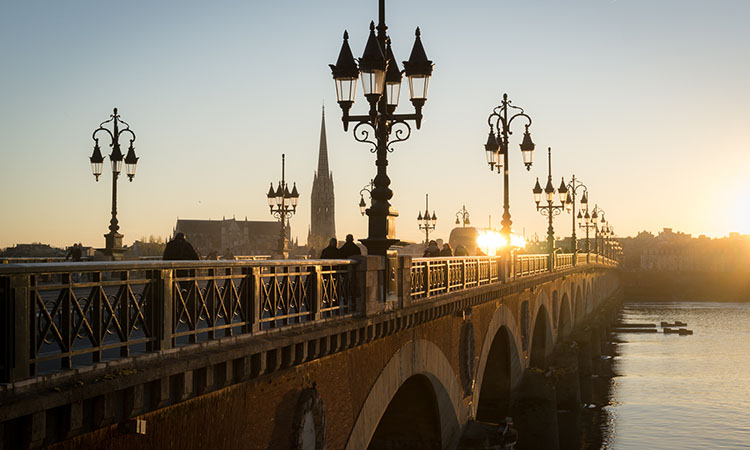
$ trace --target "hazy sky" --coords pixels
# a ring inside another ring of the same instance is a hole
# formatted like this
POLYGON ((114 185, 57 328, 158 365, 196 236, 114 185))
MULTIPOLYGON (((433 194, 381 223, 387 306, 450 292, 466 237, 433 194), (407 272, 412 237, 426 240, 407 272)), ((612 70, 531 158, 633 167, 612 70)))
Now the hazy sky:
MULTIPOLYGON (((281 153, 287 154, 287 180, 296 181, 301 196, 292 231, 304 243, 310 221, 310 192, 318 151, 321 105, 326 104, 329 155, 336 191, 336 217, 339 239, 351 231, 358 239, 366 234, 366 220, 358 212, 359 190, 375 175, 374 154, 343 131, 328 63, 335 63, 344 29, 348 29, 353 52, 360 57, 366 41, 369 21, 377 19, 377 0, 191 2, 27 1, 5 0, 0 5, 0 247, 37 241, 66 246, 73 242, 102 247, 110 218, 111 180, 108 159, 101 180, 95 183, 88 160, 93 148, 91 133, 116 107, 137 135, 138 171, 133 183, 120 179, 118 216, 126 245, 146 235, 170 236, 177 217, 196 219, 231 217, 271 221, 265 197, 269 183, 279 181, 281 153)), ((524 170, 519 149, 523 128, 519 122, 511 139, 510 172, 513 227, 518 233, 545 235, 546 219, 535 211, 531 189, 537 176, 546 179, 546 147, 552 146, 554 184, 574 174, 589 187, 591 202, 600 204, 620 236, 669 227, 690 233, 720 236, 732 231, 750 233, 749 177, 750 159, 750 1, 687 1, 461 1, 412 0, 387 2, 386 17, 396 59, 406 60, 418 25, 428 57, 435 62, 423 126, 389 156, 398 238, 420 240, 416 219, 427 192, 438 217, 437 237, 447 238, 463 203, 476 226, 500 225, 502 177, 488 170, 483 149, 487 133, 487 116, 505 92, 533 118, 532 136, 538 147, 531 173, 524 170)), ((566 213, 555 220, 557 236, 570 234, 570 217, 566 213)), ((404 85, 399 112, 413 111, 404 85)), ((361 88, 352 113, 366 111, 361 88)))

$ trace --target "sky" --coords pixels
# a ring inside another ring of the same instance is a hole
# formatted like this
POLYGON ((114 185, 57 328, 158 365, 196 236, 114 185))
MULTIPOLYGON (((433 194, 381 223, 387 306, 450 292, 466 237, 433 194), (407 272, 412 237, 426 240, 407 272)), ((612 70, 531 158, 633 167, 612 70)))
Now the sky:
MULTIPOLYGON (((291 223, 293 235, 304 244, 310 221, 310 192, 318 154, 321 108, 325 104, 329 158, 335 184, 337 233, 366 237, 367 223, 358 211, 359 191, 375 174, 375 156, 342 128, 329 63, 335 63, 345 28, 355 57, 362 55, 370 20, 377 20, 377 0, 181 1, 80 1, 70 2, 5 0, 0 9, 0 248, 33 241, 63 246, 78 242, 101 248, 110 218, 112 176, 107 161, 100 181, 95 183, 88 159, 93 149, 91 134, 116 108, 137 136, 138 168, 133 183, 121 177, 118 186, 118 217, 125 244, 148 235, 169 237, 178 218, 271 220, 265 194, 281 177, 281 153, 286 153, 286 179, 297 183, 301 200, 291 223)), ((395 234, 403 240, 422 241, 416 218, 428 194, 438 219, 434 237, 447 239, 463 204, 475 226, 499 226, 502 210, 502 177, 488 169, 483 147, 488 132, 487 117, 505 93, 533 118, 532 136, 536 144, 534 167, 526 172, 518 149, 523 131, 522 123, 514 123, 510 159, 510 205, 514 232, 545 237, 547 219, 536 212, 531 190, 537 176, 544 185, 547 174, 546 149, 552 147, 552 174, 556 185, 573 174, 587 186, 591 202, 600 206, 619 236, 668 227, 696 235, 722 236, 732 232, 749 233, 750 101, 750 2, 743 0, 697 1, 686 0, 464 1, 414 0, 386 2, 386 19, 397 61, 407 60, 418 25, 427 55, 435 64, 422 126, 388 156, 394 208, 400 212, 395 234)), ((556 236, 570 235, 571 218, 565 213, 555 219, 556 236)), ((404 84, 398 113, 413 112, 404 84)), ((360 87, 352 114, 367 111, 360 87)))

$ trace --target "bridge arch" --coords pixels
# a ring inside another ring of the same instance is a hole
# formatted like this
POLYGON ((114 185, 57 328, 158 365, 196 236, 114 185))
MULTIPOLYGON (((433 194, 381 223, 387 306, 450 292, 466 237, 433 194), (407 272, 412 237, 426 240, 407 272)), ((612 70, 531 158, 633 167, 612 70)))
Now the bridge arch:
POLYGON ((529 347, 529 366, 537 368, 545 368, 547 355, 551 352, 554 344, 550 317, 547 308, 544 303, 539 302, 534 318, 531 336, 531 341, 529 347))
POLYGON ((519 332, 513 312, 506 305, 501 305, 494 313, 486 333, 481 347, 472 397, 473 416, 479 420, 497 421, 497 418, 504 419, 510 406, 510 393, 519 385, 523 372, 523 368, 519 338, 519 332))
POLYGON ((364 449, 368 447, 390 405, 395 401, 402 403, 415 394, 423 396, 427 393, 431 393, 436 416, 442 448, 450 448, 456 445, 460 436, 460 424, 466 421, 465 409, 461 407, 462 397, 458 378, 442 350, 430 341, 420 339, 406 343, 391 358, 375 381, 356 419, 345 448, 349 450, 364 449))

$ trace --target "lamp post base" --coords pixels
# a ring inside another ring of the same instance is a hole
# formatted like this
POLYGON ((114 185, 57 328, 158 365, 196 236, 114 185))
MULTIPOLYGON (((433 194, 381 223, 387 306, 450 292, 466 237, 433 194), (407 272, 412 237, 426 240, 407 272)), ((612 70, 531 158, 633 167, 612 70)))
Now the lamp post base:
POLYGON ((389 247, 401 240, 395 238, 395 223, 398 213, 395 209, 387 205, 387 210, 385 207, 378 212, 374 206, 366 210, 369 217, 369 233, 368 238, 359 240, 367 249, 369 255, 375 255, 386 256, 389 247))
POLYGON ((374 239, 368 238, 366 239, 361 239, 360 242, 366 247, 368 255, 373 255, 386 256, 389 248, 400 241, 399 239, 374 239))
POLYGON ((96 249, 95 259, 101 259, 115 261, 122 260, 123 255, 127 250, 127 248, 123 248, 122 243, 123 235, 112 231, 109 233, 104 235, 105 239, 105 248, 96 249))

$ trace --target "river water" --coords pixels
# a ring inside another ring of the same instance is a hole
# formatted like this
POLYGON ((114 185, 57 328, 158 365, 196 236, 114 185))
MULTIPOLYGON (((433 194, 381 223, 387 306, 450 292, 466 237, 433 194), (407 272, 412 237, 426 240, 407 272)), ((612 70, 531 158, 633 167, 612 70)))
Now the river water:
POLYGON ((686 322, 694 334, 689 336, 627 333, 614 335, 620 340, 613 366, 616 376, 611 380, 608 406, 603 408, 603 448, 640 450, 651 449, 750 449, 750 304, 676 302, 672 303, 625 303, 622 322, 639 323, 686 322))

